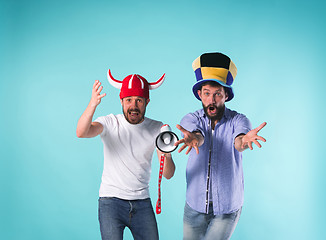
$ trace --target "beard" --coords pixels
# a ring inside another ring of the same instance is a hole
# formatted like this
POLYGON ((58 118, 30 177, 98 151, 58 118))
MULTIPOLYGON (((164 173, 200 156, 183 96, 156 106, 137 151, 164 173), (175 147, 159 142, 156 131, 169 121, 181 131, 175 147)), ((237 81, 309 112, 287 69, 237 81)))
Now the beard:
POLYGON ((220 121, 222 118, 224 113, 225 107, 224 103, 222 106, 216 106, 212 104, 208 105, 209 106, 205 106, 202 103, 204 111, 207 117, 212 121, 220 121))
POLYGON ((145 110, 143 113, 137 108, 133 108, 125 111, 123 109, 123 113, 124 115, 126 120, 131 124, 136 124, 140 123, 144 120, 145 110))

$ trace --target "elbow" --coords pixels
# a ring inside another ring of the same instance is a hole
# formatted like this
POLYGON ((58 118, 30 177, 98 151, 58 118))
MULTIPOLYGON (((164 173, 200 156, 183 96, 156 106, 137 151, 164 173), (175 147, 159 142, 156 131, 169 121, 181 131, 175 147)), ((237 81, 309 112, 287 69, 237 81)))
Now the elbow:
POLYGON ((173 174, 167 175, 164 177, 168 180, 170 179, 174 176, 174 172, 173 174))
POLYGON ((84 134, 82 132, 78 131, 78 128, 76 131, 76 136, 79 138, 85 138, 84 134))
POLYGON ((163 174, 164 176, 167 180, 171 179, 174 175, 175 171, 175 167, 172 168, 174 169, 170 169, 172 170, 163 174))

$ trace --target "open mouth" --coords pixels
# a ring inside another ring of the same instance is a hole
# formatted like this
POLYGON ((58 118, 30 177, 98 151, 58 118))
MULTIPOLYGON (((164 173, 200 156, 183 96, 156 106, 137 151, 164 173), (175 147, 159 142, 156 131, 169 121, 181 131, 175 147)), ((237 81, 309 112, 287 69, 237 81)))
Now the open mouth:
POLYGON ((129 115, 136 116, 140 115, 139 114, 139 112, 131 111, 130 110, 129 115))
POLYGON ((216 107, 212 106, 209 106, 208 108, 209 112, 214 114, 216 111, 216 107))
POLYGON ((137 109, 133 109, 129 111, 128 110, 128 114, 132 117, 138 117, 140 113, 141 112, 137 109))

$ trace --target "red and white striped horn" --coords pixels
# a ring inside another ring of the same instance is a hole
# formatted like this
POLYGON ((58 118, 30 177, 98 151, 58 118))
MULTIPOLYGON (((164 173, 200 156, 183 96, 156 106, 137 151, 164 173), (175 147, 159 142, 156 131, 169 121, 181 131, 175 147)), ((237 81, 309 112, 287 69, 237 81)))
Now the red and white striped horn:
POLYGON ((165 79, 165 74, 163 74, 161 78, 157 81, 153 83, 149 83, 149 90, 152 90, 158 88, 160 86, 161 86, 165 79))
POLYGON ((122 81, 118 80, 114 78, 113 77, 111 73, 110 68, 107 73, 107 77, 110 84, 116 88, 121 89, 122 85, 122 81))

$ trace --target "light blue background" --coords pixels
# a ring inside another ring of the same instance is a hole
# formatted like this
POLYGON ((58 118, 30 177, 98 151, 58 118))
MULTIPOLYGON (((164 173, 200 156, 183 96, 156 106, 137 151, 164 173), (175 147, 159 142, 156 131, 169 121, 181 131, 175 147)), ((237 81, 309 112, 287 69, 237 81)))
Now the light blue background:
MULTIPOLYGON (((160 88, 151 92, 151 101, 147 109, 147 116, 170 124, 175 132, 180 135, 175 126, 185 114, 201 107, 201 103, 192 96, 191 87, 195 80, 191 65, 193 60, 204 52, 220 51, 230 56, 238 67, 238 75, 234 83, 235 98, 227 106, 247 115, 254 127, 265 121, 269 124, 260 132, 268 141, 262 148, 244 152, 245 200, 243 212, 232 239, 243 240, 324 239, 325 191, 324 170, 326 166, 323 153, 325 133, 325 77, 325 6, 323 1, 314 0, 308 1, 280 0, 258 1, 74 1, 19 1, 1 0, 0 5, 0 104, 1 110, 0 127, 1 145, 0 184, 1 188, 0 209, 0 239, 100 239, 97 217, 97 201, 103 161, 101 139, 78 139, 75 135, 77 121, 87 105, 90 98, 92 85, 95 79, 102 81, 107 95, 95 113, 95 117, 112 113, 122 113, 118 95, 119 91, 107 83, 106 74, 108 68, 112 69, 113 76, 120 79, 132 73, 139 73, 152 82, 166 72, 166 80, 160 88)), ((162 182, 163 199, 162 214, 157 216, 161 240, 182 239, 182 218, 185 199, 185 168, 187 160, 185 154, 173 153, 177 168, 174 179, 162 182)), ((152 169, 151 194, 154 205, 157 197, 158 162, 155 155, 152 169)), ((125 239, 131 239, 130 233, 126 230, 125 239)))

